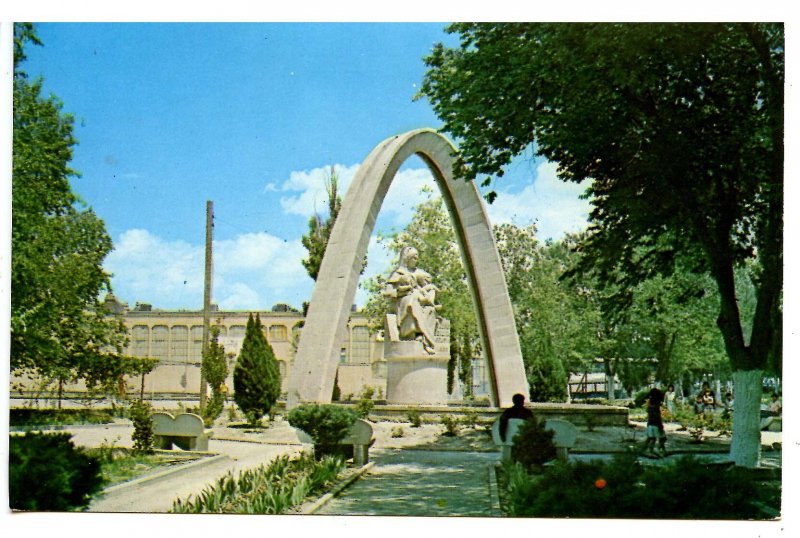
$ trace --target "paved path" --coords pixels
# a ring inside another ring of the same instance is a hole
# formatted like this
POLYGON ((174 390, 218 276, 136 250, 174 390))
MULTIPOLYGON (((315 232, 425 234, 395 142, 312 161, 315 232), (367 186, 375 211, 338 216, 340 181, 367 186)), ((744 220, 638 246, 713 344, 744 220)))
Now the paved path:
POLYGON ((376 464, 368 473, 319 510, 315 514, 334 515, 432 516, 493 516, 490 494, 488 467, 500 457, 498 453, 452 452, 411 450, 372 450, 369 455, 376 464))

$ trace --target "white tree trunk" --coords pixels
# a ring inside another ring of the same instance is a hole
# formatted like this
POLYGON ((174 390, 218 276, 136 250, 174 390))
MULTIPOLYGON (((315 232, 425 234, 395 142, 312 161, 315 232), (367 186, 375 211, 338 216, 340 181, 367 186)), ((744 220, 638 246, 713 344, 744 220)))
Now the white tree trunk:
POLYGON ((736 466, 751 468, 758 467, 760 460, 761 443, 760 426, 760 407, 762 387, 762 370, 746 370, 733 372, 734 386, 734 403, 733 431, 730 449, 730 456, 736 466))

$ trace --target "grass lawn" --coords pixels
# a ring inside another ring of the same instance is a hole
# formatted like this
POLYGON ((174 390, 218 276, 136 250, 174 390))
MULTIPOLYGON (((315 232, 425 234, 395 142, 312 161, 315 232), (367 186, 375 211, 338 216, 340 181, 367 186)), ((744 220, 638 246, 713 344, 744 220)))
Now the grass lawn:
POLYGON ((197 454, 165 453, 141 454, 130 451, 117 449, 113 451, 113 457, 108 457, 107 452, 103 454, 101 471, 106 488, 108 487, 139 478, 146 475, 201 458, 197 454))

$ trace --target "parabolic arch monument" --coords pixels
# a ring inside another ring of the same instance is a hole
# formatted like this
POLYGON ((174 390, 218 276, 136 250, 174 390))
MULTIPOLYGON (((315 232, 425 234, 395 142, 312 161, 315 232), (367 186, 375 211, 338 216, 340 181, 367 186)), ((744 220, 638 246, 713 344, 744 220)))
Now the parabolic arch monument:
POLYGON ((455 147, 444 137, 432 129, 418 129, 384 140, 368 155, 351 182, 336 221, 321 265, 288 383, 287 408, 292 408, 302 403, 330 403, 341 346, 346 337, 347 325, 363 262, 377 217, 385 196, 401 164, 413 154, 420 156, 430 169, 447 207, 458 241, 475 310, 489 374, 491 405, 508 407, 515 393, 529 394, 515 322, 501 263, 483 201, 474 183, 453 178, 455 147))

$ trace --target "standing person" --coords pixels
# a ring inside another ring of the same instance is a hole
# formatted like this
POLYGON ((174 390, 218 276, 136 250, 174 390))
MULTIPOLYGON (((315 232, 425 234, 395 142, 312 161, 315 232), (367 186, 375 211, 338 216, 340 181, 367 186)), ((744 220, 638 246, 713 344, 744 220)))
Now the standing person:
POLYGON ((670 384, 668 387, 666 392, 664 396, 666 408, 669 413, 674 415, 675 411, 675 402, 676 396, 674 384, 670 384))
POLYGON ((648 395, 647 404, 647 413, 648 417, 647 422, 645 449, 645 453, 650 456, 666 455, 665 445, 666 441, 666 436, 661 415, 661 405, 664 399, 664 395, 658 388, 653 388, 648 395), (659 454, 656 454, 655 449, 656 440, 658 441, 659 449, 659 454))
POLYGON ((703 402, 703 409, 704 415, 709 416, 714 414, 716 410, 716 399, 713 392, 709 386, 708 382, 704 382, 701 394, 703 402))
POLYGON ((506 438, 506 433, 509 419, 521 419, 525 420, 530 419, 533 415, 532 411, 528 409, 524 406, 525 400, 525 395, 517 393, 512 396, 512 400, 513 406, 503 411, 500 417, 499 429, 500 439, 505 442, 506 438))

